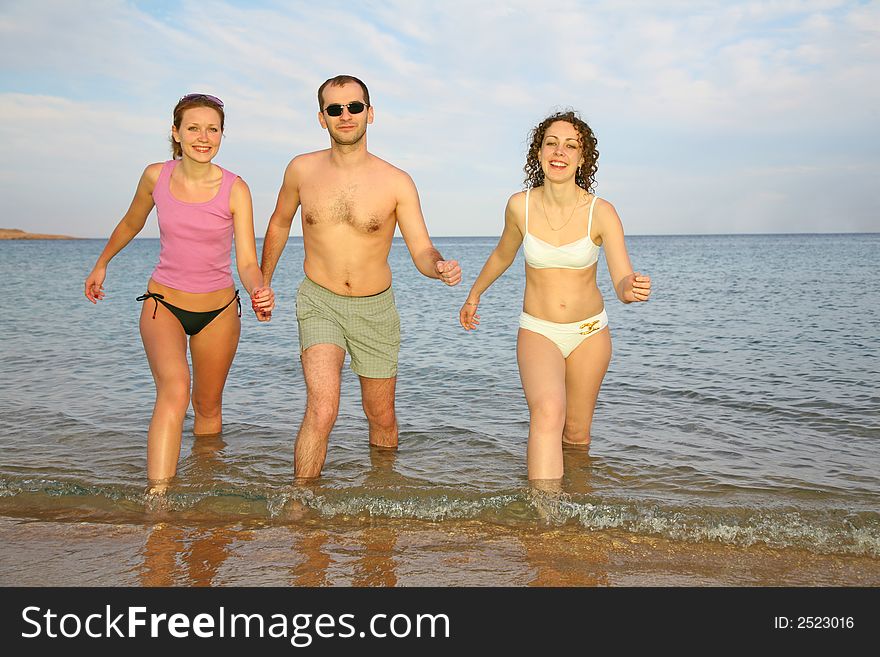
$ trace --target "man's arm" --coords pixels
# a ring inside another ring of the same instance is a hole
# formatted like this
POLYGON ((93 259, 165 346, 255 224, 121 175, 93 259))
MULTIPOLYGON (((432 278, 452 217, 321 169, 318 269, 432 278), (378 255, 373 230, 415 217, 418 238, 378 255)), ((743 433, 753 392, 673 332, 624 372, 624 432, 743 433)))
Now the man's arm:
POLYGON ((261 268, 266 286, 270 286, 275 269, 288 240, 293 218, 300 204, 298 174, 299 164, 295 157, 286 169, 273 213, 270 218, 264 240, 261 263, 261 268))
POLYGON ((461 279, 461 268, 456 260, 444 260, 431 241, 421 209, 417 190, 411 178, 405 172, 400 172, 399 182, 396 186, 397 194, 396 216, 398 225, 416 268, 426 277, 438 279, 450 286, 458 284, 461 279))

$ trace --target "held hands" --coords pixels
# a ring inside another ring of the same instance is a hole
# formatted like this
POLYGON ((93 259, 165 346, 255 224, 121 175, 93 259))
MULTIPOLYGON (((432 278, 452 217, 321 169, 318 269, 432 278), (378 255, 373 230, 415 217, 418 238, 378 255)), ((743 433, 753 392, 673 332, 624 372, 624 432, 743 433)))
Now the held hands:
POLYGON ((469 299, 467 299, 460 310, 459 318, 462 326, 466 331, 476 330, 480 317, 477 312, 479 301, 474 302, 469 299))
POLYGON ((87 299, 94 304, 103 299, 105 295, 103 288, 103 284, 106 274, 106 268, 102 267, 95 267, 86 279, 84 293, 87 299))
POLYGON ((647 302, 651 293, 651 280, 649 276, 643 275, 639 272, 635 272, 624 279, 622 300, 626 303, 637 302, 647 302))
POLYGON ((449 286, 457 285, 461 280, 462 274, 458 261, 452 260, 440 260, 434 264, 439 275, 438 278, 445 284, 449 286))
POLYGON ((274 291, 269 287, 259 287, 253 289, 251 295, 251 302, 252 308, 258 320, 262 322, 267 322, 271 320, 272 312, 275 306, 275 298, 274 291))

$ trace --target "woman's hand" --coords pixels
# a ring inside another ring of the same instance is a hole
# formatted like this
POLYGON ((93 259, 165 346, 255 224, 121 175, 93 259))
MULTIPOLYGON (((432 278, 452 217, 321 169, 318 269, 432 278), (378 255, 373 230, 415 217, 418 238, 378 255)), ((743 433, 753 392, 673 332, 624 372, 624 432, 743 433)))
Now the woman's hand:
POLYGON ((462 327, 467 331, 476 329, 479 322, 480 315, 476 314, 479 305, 479 301, 466 300, 461 308, 459 317, 462 327))
POLYGON ((624 280, 623 293, 622 299, 625 303, 638 302, 647 302, 651 292, 651 280, 649 276, 643 275, 638 272, 631 274, 624 280))
POLYGON ((258 320, 262 322, 267 322, 271 320, 272 312, 275 306, 275 297, 274 292, 271 287, 260 287, 252 289, 251 298, 251 302, 252 308, 258 320))
POLYGON ((85 287, 84 291, 86 298, 94 304, 99 300, 103 299, 105 295, 103 288, 103 284, 106 274, 106 268, 96 266, 89 275, 85 282, 85 287))

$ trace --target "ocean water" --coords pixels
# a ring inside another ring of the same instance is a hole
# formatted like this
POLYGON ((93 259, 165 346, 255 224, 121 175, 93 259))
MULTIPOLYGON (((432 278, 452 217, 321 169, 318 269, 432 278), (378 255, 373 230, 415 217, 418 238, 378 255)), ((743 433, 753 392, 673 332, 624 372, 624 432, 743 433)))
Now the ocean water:
MULTIPOLYGON (((880 567, 880 296, 872 281, 880 235, 630 236, 627 243, 635 267, 653 276, 654 290, 650 303, 624 306, 614 298, 603 259, 598 276, 610 321, 614 355, 598 401, 590 453, 568 452, 561 491, 536 490, 527 483, 525 461, 528 415, 516 368, 515 343, 524 282, 522 255, 482 298, 480 330, 468 334, 458 326, 457 312, 496 238, 435 238, 443 256, 461 261, 463 285, 452 289, 418 275, 401 240, 390 251, 403 334, 397 400, 401 448, 394 454, 370 452, 357 379, 345 365, 340 411, 321 480, 306 486, 293 485, 293 443, 305 402, 293 306, 303 258, 302 239, 290 239, 274 281, 278 304, 272 323, 260 324, 246 311, 240 347, 225 390, 223 438, 194 441, 188 416, 179 467, 161 522, 177 527, 235 527, 267 537, 287 526, 348 534, 406 523, 418 535, 450 536, 479 526, 479 536, 518 537, 531 546, 537 536, 556 531, 569 544, 597 537, 626 536, 630 544, 661 541, 698 550, 752 549, 794 551, 809 558, 852 557, 880 567)), ((0 519, 46 524, 65 534, 74 522, 113 526, 124 533, 157 526, 153 502, 145 495, 146 435, 155 392, 138 333, 138 302, 158 254, 158 240, 136 240, 110 264, 105 301, 94 307, 83 298, 82 284, 104 240, 0 242, 0 273, 8 284, 0 302, 0 519)), ((24 562, 0 546, 0 580, 15 584, 24 562)), ((475 573, 456 584, 523 583, 475 573)), ((571 548, 559 548, 558 559, 572 559, 571 548)))

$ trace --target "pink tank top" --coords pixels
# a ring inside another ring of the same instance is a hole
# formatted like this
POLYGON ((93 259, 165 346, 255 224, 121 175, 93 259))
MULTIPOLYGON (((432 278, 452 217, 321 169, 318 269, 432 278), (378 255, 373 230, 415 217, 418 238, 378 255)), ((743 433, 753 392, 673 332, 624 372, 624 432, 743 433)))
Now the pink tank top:
POLYGON ((152 275, 154 281, 178 290, 194 293, 206 293, 229 287, 234 284, 231 272, 231 251, 233 235, 233 220, 230 208, 230 196, 232 187, 239 176, 221 168, 223 176, 219 190, 212 200, 200 203, 183 202, 173 197, 170 190, 171 175, 180 160, 170 160, 164 164, 152 194, 157 211, 160 234, 160 250, 159 261, 152 275))

